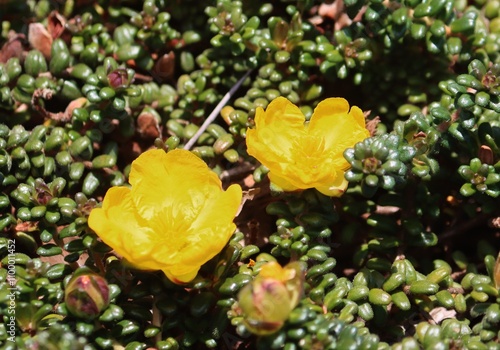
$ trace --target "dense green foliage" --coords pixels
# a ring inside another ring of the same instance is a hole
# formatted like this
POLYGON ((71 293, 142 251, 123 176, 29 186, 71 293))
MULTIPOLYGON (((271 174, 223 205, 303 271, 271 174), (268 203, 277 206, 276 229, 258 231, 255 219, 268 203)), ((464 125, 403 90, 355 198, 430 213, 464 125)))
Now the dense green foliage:
POLYGON ((0 311, 5 322, 0 323, 0 343, 4 349, 147 349, 209 348, 360 349, 500 349, 500 263, 496 261, 500 246, 500 0, 339 0, 322 2, 309 0, 231 1, 160 0, 152 1, 4 1, 0 3, 0 195, 0 311), (247 201, 236 221, 239 228, 226 248, 204 267, 189 288, 174 285, 160 272, 138 271, 121 262, 87 225, 88 214, 101 201, 108 187, 126 184, 131 161, 149 147, 177 148, 187 143, 230 88, 249 70, 250 74, 219 116, 202 134, 192 149, 227 183, 240 183, 253 199, 247 201), (264 107, 277 96, 285 96, 310 117, 317 103, 326 97, 339 96, 364 110, 373 136, 344 153, 352 168, 345 174, 351 185, 344 197, 332 199, 310 189, 300 193, 279 193, 269 186, 265 169, 246 153, 245 134, 259 106, 264 107), (263 262, 276 259, 283 264, 295 259, 308 264, 303 297, 280 332, 259 338, 248 331, 236 302, 238 290, 251 281, 263 262), (101 275, 109 282, 110 302, 95 319, 85 319, 68 312, 64 297, 69 280, 82 265, 101 275))

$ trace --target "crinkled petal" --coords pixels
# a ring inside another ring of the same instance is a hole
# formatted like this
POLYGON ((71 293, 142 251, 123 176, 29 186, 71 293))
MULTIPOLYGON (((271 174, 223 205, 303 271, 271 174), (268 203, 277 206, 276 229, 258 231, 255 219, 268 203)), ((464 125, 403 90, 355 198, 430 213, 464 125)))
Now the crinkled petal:
POLYGON ((186 235, 184 240, 185 244, 171 257, 169 266, 165 267, 163 271, 169 279, 177 283, 185 283, 190 281, 195 278, 201 266, 218 254, 224 248, 236 227, 232 221, 241 202, 242 194, 240 185, 231 185, 227 190, 207 200, 203 209, 200 214, 192 224, 190 231, 186 235))
POLYGON ((168 279, 177 284, 187 283, 193 280, 196 276, 201 266, 191 267, 193 266, 180 266, 176 265, 171 267, 165 268, 162 271, 164 272, 168 279))
POLYGON ((138 218, 132 201, 130 188, 124 187, 113 187, 108 190, 103 202, 102 208, 96 208, 92 210, 89 219, 89 225, 106 244, 113 248, 116 252, 127 260, 132 264, 143 269, 160 269, 162 262, 151 259, 151 255, 156 246, 156 235, 151 228, 141 225, 138 218))
POLYGON ((305 121, 305 117, 300 109, 286 98, 282 97, 278 97, 271 102, 267 107, 265 111, 259 107, 256 112, 255 121, 257 127, 269 127, 278 129, 297 128, 302 128, 305 121), (277 125, 281 123, 281 126, 277 125))
POLYGON ((333 180, 335 172, 335 170, 319 165, 323 169, 314 169, 310 168, 310 172, 304 172, 303 169, 307 169, 309 168, 297 166, 288 168, 283 172, 278 172, 271 170, 268 176, 271 182, 282 189, 284 191, 294 191, 300 189, 314 188, 316 184, 319 184, 333 180))
POLYGON ((362 111, 359 107, 355 106, 353 106, 350 111, 350 114, 358 124, 361 128, 365 129, 366 126, 365 117, 362 111))
POLYGON ((315 109, 309 123, 302 125, 301 110, 285 98, 279 98, 270 103, 266 111, 259 109, 256 115, 256 128, 247 131, 247 143, 248 153, 253 156, 269 169, 269 178, 277 186, 286 191, 293 191, 299 189, 316 188, 323 193, 332 196, 340 196, 345 190, 348 184, 343 175, 350 165, 343 156, 344 150, 369 137, 369 133, 365 126, 364 115, 358 107, 352 107, 350 111, 348 101, 342 98, 329 98, 319 103, 315 109))
POLYGON ((325 151, 334 155, 341 155, 347 147, 351 147, 357 142, 363 140, 370 135, 364 125, 364 117, 361 110, 357 107, 353 106, 350 113, 347 113, 349 106, 346 100, 339 98, 330 98, 318 104, 310 121, 308 129, 309 133, 320 137, 324 139, 325 151), (343 112, 334 112, 341 110, 343 112))
POLYGON ((288 179, 283 176, 278 175, 279 173, 271 171, 268 175, 270 181, 284 191, 288 191, 289 192, 301 189, 304 189, 308 187, 306 187, 300 186, 300 187, 293 185, 288 179))
POLYGON ((208 194, 215 188, 221 188, 221 184, 216 174, 210 170, 200 158, 188 151, 182 150, 176 150, 166 153, 162 150, 149 150, 144 153, 133 162, 129 180, 132 186, 132 198, 139 214, 146 220, 159 219, 166 208, 172 208, 172 218, 184 217, 186 221, 193 220, 201 209, 208 194))
POLYGON ((336 197, 340 197, 345 191, 348 185, 348 181, 344 178, 344 171, 337 170, 337 175, 334 181, 330 183, 326 183, 322 185, 316 185, 315 187, 318 191, 327 196, 336 197))
POLYGON ((240 185, 232 185, 224 192, 216 174, 210 170, 204 162, 187 150, 174 150, 167 154, 161 150, 152 150, 144 153, 133 163, 130 178, 132 188, 121 187, 111 188, 105 196, 102 208, 97 208, 92 211, 88 223, 107 244, 137 268, 162 270, 168 278, 177 283, 184 283, 193 279, 202 265, 219 253, 227 243, 236 226, 232 223, 241 202, 242 194, 240 185))
POLYGON ((321 139, 310 137, 302 139, 297 147, 293 151, 293 161, 288 163, 283 163, 280 168, 270 168, 269 179, 276 185, 287 191, 292 191, 298 189, 305 189, 315 187, 316 184, 332 182, 336 175, 332 160, 329 154, 323 151, 321 139))
POLYGON ((276 165, 288 159, 292 156, 291 151, 294 142, 300 134, 305 134, 304 126, 305 118, 300 109, 285 98, 279 97, 271 102, 265 111, 261 108, 257 108, 255 119, 256 128, 247 130, 246 140, 248 153, 256 158, 266 166, 271 166, 276 165))
POLYGON ((347 100, 343 98, 336 97, 334 98, 328 98, 320 102, 316 107, 313 112, 313 116, 320 117, 325 115, 338 114, 343 114, 349 112, 349 104, 347 100))
POLYGON ((186 235, 185 240, 185 244, 179 251, 174 260, 177 265, 196 266, 200 266, 215 256, 224 248, 236 227, 233 220, 241 202, 242 194, 240 185, 232 185, 224 192, 219 192, 212 197, 207 199, 202 210, 191 225, 190 230, 186 235))
POLYGON ((274 140, 266 140, 259 141, 259 139, 252 139, 252 133, 256 130, 247 130, 247 152, 257 159, 273 173, 280 174, 285 173, 287 168, 296 164, 297 155, 295 150, 300 146, 300 140, 304 139, 307 136, 304 129, 303 130, 294 132, 294 136, 290 136, 290 148, 284 153, 279 153, 274 145, 275 145, 274 140), (250 143, 248 137, 250 132, 250 143))

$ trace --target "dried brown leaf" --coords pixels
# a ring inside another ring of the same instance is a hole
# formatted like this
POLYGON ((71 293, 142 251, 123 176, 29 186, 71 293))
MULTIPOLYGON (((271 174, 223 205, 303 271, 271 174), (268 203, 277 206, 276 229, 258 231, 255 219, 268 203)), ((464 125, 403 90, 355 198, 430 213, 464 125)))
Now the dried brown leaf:
MULTIPOLYGON (((336 30, 340 30, 350 25, 354 22, 359 22, 362 18, 362 16, 367 8, 364 5, 352 20, 346 13, 346 8, 343 0, 336 0, 330 4, 322 3, 318 8, 318 16, 324 19, 326 18, 335 21, 334 28, 336 30)), ((317 25, 322 23, 323 21, 318 18, 314 17, 312 23, 317 25)))
POLYGON ((64 114, 67 116, 65 117, 71 119, 72 115, 74 109, 84 107, 88 102, 88 100, 84 97, 80 97, 70 102, 66 108, 64 114))
POLYGON ((454 310, 449 310, 443 307, 439 307, 432 309, 429 313, 429 315, 434 323, 437 324, 441 323, 444 319, 455 318, 456 318, 457 312, 454 310))
POLYGON ((155 64, 153 69, 152 74, 157 81, 164 81, 170 79, 174 76, 175 70, 175 53, 172 51, 167 54, 165 54, 158 59, 155 64))
POLYGON ((53 11, 49 14, 48 19, 47 30, 53 39, 59 38, 62 34, 65 29, 66 23, 66 19, 60 14, 56 11, 53 11))
POLYGON ((52 36, 49 33, 45 27, 40 23, 31 23, 29 26, 28 40, 32 48, 39 50, 46 58, 50 58, 51 54, 51 48, 53 40, 52 36))
POLYGON ((69 104, 64 112, 59 112, 55 113, 46 110, 41 100, 49 100, 53 98, 54 92, 53 90, 44 88, 46 89, 38 89, 34 91, 32 98, 32 107, 40 113, 44 118, 65 123, 71 120, 72 111, 87 102, 86 98, 79 98, 73 101, 69 104))
MULTIPOLYGON (((377 128, 378 123, 380 123, 380 118, 381 117, 377 116, 374 118, 366 122, 366 129, 370 132, 370 136, 374 136, 376 134, 377 128)), ((365 116, 366 118, 366 115, 365 116)))
POLYGON ((141 113, 137 118, 137 130, 141 137, 145 139, 154 139, 160 137, 161 132, 159 124, 157 119, 153 114, 147 113, 141 113))
POLYGON ((4 44, 0 50, 0 63, 5 63, 11 58, 16 57, 20 59, 23 57, 24 48, 22 43, 25 39, 25 34, 15 34, 10 37, 8 41, 4 44))

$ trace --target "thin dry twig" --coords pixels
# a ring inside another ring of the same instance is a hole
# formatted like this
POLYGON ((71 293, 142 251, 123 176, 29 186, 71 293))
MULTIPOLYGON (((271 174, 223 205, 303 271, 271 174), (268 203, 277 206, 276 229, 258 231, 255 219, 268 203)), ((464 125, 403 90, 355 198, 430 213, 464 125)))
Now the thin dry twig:
POLYGON ((184 149, 189 150, 195 143, 202 134, 206 129, 215 119, 222 109, 233 95, 235 94, 238 89, 244 81, 250 74, 253 70, 248 70, 242 78, 240 78, 234 86, 224 96, 212 112, 207 118, 193 137, 185 144, 184 149))

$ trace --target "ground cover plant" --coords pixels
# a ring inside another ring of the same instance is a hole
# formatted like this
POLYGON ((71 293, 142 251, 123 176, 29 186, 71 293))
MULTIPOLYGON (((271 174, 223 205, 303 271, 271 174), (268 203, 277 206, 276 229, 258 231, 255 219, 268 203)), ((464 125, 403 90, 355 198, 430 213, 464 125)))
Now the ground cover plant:
POLYGON ((0 309, 0 346, 8 349, 500 349, 500 323, 500 0, 469 0, 285 0, 27 1, 4 0, 0 2, 0 309))

